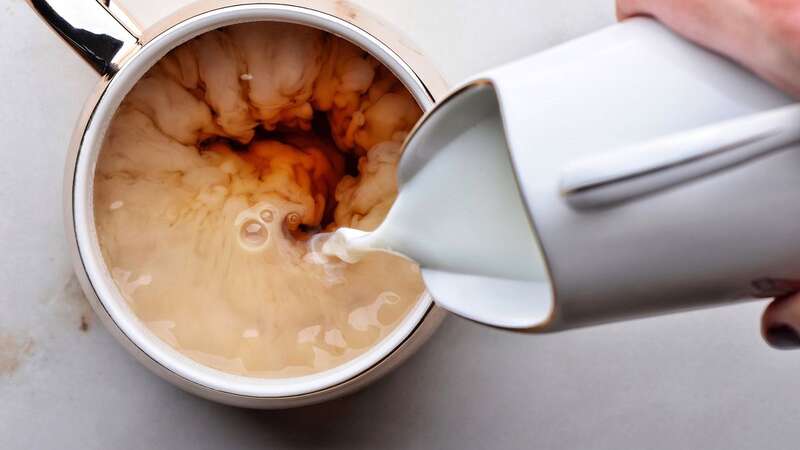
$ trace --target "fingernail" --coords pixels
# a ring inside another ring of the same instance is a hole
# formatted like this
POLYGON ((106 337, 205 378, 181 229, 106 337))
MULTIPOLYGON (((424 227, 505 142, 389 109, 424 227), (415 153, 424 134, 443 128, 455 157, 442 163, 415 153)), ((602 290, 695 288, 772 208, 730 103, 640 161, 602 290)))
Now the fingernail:
POLYGON ((765 338, 770 345, 778 349, 792 349, 800 347, 800 336, 793 327, 783 324, 777 324, 769 327, 766 331, 765 338))

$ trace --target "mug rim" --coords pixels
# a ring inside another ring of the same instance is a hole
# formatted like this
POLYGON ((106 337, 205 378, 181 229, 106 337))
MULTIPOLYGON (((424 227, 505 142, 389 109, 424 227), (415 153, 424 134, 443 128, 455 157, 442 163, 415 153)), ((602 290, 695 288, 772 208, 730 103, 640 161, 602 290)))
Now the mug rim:
POLYGON ((235 375, 205 366, 182 354, 152 333, 130 309, 109 272, 98 243, 93 212, 93 186, 96 162, 109 124, 123 98, 147 70, 172 49, 198 35, 221 27, 238 23, 266 21, 286 22, 317 28, 345 39, 365 50, 387 67, 401 80, 423 110, 430 110, 434 101, 421 79, 394 51, 363 29, 330 14, 300 6, 280 4, 251 4, 222 7, 200 14, 172 26, 145 44, 123 64, 119 71, 107 82, 83 130, 74 163, 68 203, 68 220, 72 221, 78 260, 82 267, 87 286, 123 337, 162 368, 186 380, 205 388, 233 395, 262 398, 282 398, 306 395, 332 388, 354 379, 373 368, 400 348, 414 333, 434 307, 432 298, 426 291, 389 334, 363 353, 344 363, 324 371, 298 377, 260 378, 235 375))

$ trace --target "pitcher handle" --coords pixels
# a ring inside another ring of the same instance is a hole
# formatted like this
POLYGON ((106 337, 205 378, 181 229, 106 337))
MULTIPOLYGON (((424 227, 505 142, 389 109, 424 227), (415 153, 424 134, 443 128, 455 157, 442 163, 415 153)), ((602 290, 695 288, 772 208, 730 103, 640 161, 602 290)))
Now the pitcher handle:
POLYGON ((140 32, 132 19, 111 0, 27 0, 32 8, 85 60, 101 75, 112 76, 119 68, 121 64, 141 46, 139 39, 140 32))
POLYGON ((791 105, 666 136, 572 163, 562 171, 560 179, 560 191, 572 207, 583 209, 602 207, 623 202, 645 194, 656 192, 718 171, 751 161, 800 141, 800 102, 791 105))

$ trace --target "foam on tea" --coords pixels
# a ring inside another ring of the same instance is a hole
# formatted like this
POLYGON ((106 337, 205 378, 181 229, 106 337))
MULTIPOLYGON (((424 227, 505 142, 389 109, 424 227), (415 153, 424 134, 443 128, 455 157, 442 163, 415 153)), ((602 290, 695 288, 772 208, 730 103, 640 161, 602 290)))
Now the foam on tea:
POLYGON ((190 358, 216 369, 251 376, 271 377, 294 376, 330 369, 362 353, 389 334, 425 292, 416 264, 397 256, 380 253, 370 254, 354 264, 319 264, 310 260, 307 241, 314 233, 348 227, 371 231, 381 223, 397 194, 395 174, 403 137, 422 113, 407 90, 384 66, 360 49, 332 35, 306 27, 274 23, 252 23, 211 31, 177 48, 151 69, 128 94, 111 124, 96 168, 94 210, 99 242, 109 270, 132 310, 157 336, 190 358))

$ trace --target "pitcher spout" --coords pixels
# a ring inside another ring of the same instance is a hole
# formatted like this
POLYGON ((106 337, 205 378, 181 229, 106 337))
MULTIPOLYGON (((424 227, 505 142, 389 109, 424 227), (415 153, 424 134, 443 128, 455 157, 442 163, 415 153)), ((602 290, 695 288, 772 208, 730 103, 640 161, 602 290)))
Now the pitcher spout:
POLYGON ((550 320, 553 307, 551 290, 543 254, 539 246, 526 205, 519 188, 494 87, 486 82, 474 82, 453 93, 424 118, 407 139, 398 170, 399 195, 383 223, 372 233, 340 228, 325 244, 322 252, 353 262, 374 249, 388 250, 411 258, 420 265, 422 276, 429 291, 440 306, 470 319, 498 327, 525 329, 539 326, 550 320))

